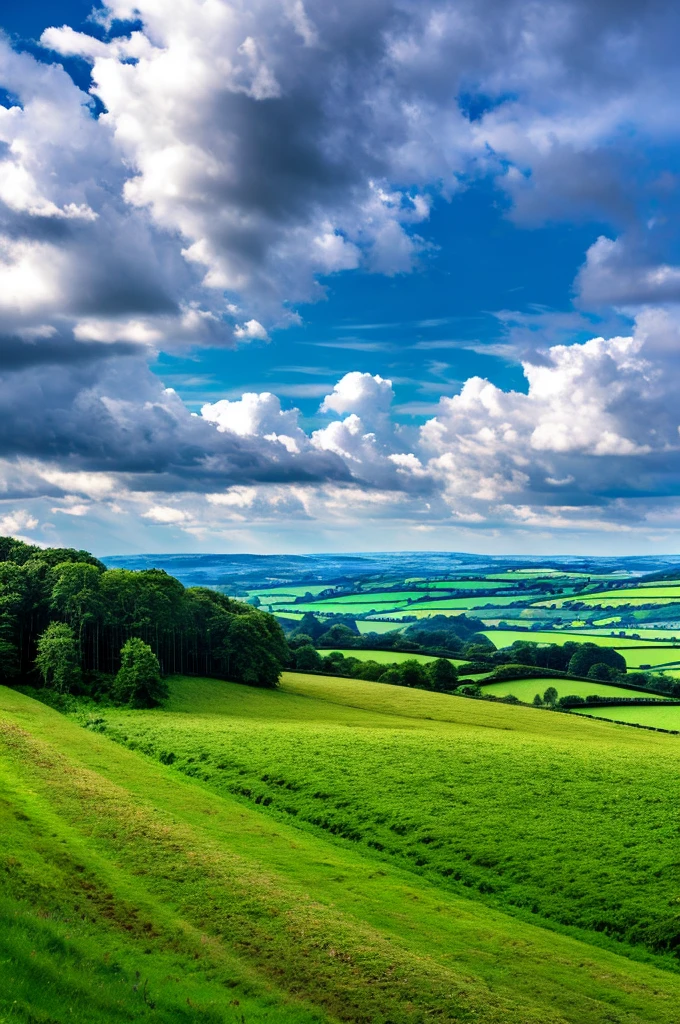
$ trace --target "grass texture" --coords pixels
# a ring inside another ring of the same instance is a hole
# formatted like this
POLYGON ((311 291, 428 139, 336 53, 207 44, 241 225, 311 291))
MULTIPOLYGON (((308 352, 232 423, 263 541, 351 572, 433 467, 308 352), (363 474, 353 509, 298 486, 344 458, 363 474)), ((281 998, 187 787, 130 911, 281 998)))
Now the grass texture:
MULTIPOLYGON (((514 680, 494 683, 490 683, 484 686, 484 692, 497 697, 502 697, 511 694, 515 696, 520 700, 528 703, 532 702, 537 692, 542 696, 547 688, 551 686, 556 688, 560 697, 573 696, 586 697, 590 695, 624 699, 638 697, 645 697, 646 693, 640 693, 593 680, 592 682, 569 679, 558 679, 554 678, 514 680)), ((647 696, 656 698, 658 695, 651 693, 647 696)), ((667 698, 658 697, 661 701, 667 698)))
POLYGON ((677 856, 678 745, 674 738, 644 734, 540 710, 507 707, 362 681, 287 673, 282 692, 264 693, 229 684, 177 679, 167 711, 105 713, 107 734, 156 758, 174 761, 172 768, 321 835, 327 834, 415 871, 460 894, 469 891, 501 908, 606 935, 659 952, 680 940, 680 919, 670 910, 680 878, 677 856))
MULTIPOLYGON (((333 801, 312 788, 322 760, 329 789, 340 787, 344 769, 368 750, 366 742, 407 752, 418 736, 450 748, 455 731, 494 741, 516 735, 536 743, 550 720, 563 718, 572 749, 584 736, 596 751, 608 737, 610 755, 628 730, 575 718, 461 701, 354 682, 321 680, 316 689, 305 679, 289 678, 286 692, 265 693, 211 681, 174 679, 171 710, 143 713, 139 721, 151 738, 171 735, 196 751, 194 776, 110 741, 22 695, 0 688, 0 915, 0 1022, 99 1024, 131 1020, 212 1024, 328 1024, 345 1021, 361 1024, 459 1024, 674 1024, 680 992, 680 975, 657 963, 640 961, 513 917, 451 888, 398 866, 357 840, 332 839, 321 827, 294 827, 280 815, 214 779, 212 756, 226 757, 225 744, 245 762, 264 752, 271 731, 282 756, 269 757, 267 776, 284 799, 333 801), (298 791, 277 785, 287 767, 286 733, 300 751, 298 791), (364 738, 358 751, 332 763, 348 737, 364 738), (252 747, 238 751, 249 734, 252 747)), ((624 739, 635 765, 663 761, 674 748, 669 737, 636 733, 624 739)), ((654 829, 657 845, 646 854, 649 869, 665 864, 664 791, 647 808, 637 836, 654 829)), ((407 821, 418 780, 402 765, 395 820, 407 821)), ((386 775, 378 775, 362 826, 365 832, 386 775)), ((668 800, 678 799, 672 777, 667 788, 668 800)), ((452 783, 440 773, 433 782, 441 788, 452 783)), ((463 763, 455 776, 469 774, 471 765, 463 763)), ((641 925, 655 915, 648 907, 641 925)), ((428 830, 438 827, 430 812, 428 830)), ((617 872, 615 850, 609 871, 617 872)))

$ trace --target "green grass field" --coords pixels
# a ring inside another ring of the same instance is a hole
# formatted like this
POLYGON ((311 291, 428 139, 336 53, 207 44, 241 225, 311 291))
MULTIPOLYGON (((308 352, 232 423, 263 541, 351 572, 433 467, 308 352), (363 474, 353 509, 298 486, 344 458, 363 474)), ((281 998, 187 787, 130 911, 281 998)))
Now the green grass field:
POLYGON ((357 628, 360 634, 364 635, 373 632, 380 635, 390 632, 403 630, 405 626, 399 623, 392 622, 358 621, 357 628))
POLYGON ((509 646, 516 641, 523 641, 541 644, 559 644, 571 641, 581 643, 591 641, 601 646, 613 647, 617 649, 648 647, 650 651, 664 646, 672 651, 673 643, 666 645, 646 641, 607 635, 591 635, 589 631, 575 631, 559 630, 549 631, 529 630, 525 631, 513 630, 484 630, 484 634, 493 642, 498 649, 509 646))
MULTIPOLYGON (((569 679, 545 678, 539 679, 526 679, 485 684, 483 688, 484 692, 500 697, 512 694, 522 701, 528 703, 532 702, 536 692, 542 696, 548 687, 552 686, 556 688, 560 697, 573 696, 585 697, 592 695, 625 699, 636 697, 636 691, 629 690, 596 681, 588 682, 569 679)), ((648 696, 657 696, 652 693, 648 696)), ((640 696, 646 696, 643 692, 640 696)))
MULTIPOLYGON (((353 657, 363 661, 374 661, 380 664, 389 664, 402 663, 408 660, 415 660, 421 663, 425 663, 436 660, 433 656, 414 653, 407 653, 391 651, 379 651, 348 649, 342 649, 335 653, 341 653, 346 657, 353 657)), ((460 659, 449 659, 454 664, 462 664, 465 662, 460 659)), ((330 651, 321 651, 320 653, 324 654, 331 653, 330 651)))
POLYGON ((583 713, 593 715, 598 718, 671 730, 680 731, 680 706, 675 705, 668 707, 641 706, 630 707, 620 706, 609 708, 587 708, 583 713))
POLYGON ((649 846, 637 838, 635 853, 626 848, 627 834, 646 826, 648 795, 664 782, 678 755, 673 743, 651 754, 647 737, 644 757, 638 757, 639 740, 548 712, 511 708, 352 680, 286 674, 283 694, 260 693, 231 685, 192 680, 177 681, 167 712, 106 712, 108 734, 155 756, 174 754, 175 767, 222 791, 267 804, 269 812, 380 852, 393 861, 438 879, 457 891, 472 890, 507 909, 534 907, 539 916, 564 924, 597 929, 654 946, 653 936, 667 917, 668 884, 679 877, 669 863, 658 879, 650 868, 672 854, 662 836, 675 848, 674 818, 655 817, 662 830, 652 829, 649 846), (625 895, 620 888, 622 864, 645 866, 644 878, 625 895), (610 805, 606 793, 625 779, 630 801, 626 808, 610 805), (559 807, 538 798, 544 787, 559 795, 559 807), (605 873, 599 843, 608 849, 605 873), (582 773, 591 781, 573 788, 582 773), (593 814, 597 814, 597 838, 593 833, 593 814))
POLYGON ((680 645, 680 629, 668 629, 649 627, 621 627, 617 626, 608 628, 591 628, 587 631, 595 636, 610 636, 613 629, 617 632, 622 632, 626 638, 634 636, 633 634, 643 640, 669 641, 676 642, 680 645))
POLYGON ((654 668, 661 666, 677 664, 680 660, 680 647, 655 647, 617 648, 624 658, 629 669, 635 669, 645 665, 654 668))
POLYGON ((133 1020, 172 1022, 419 1024, 423 1021, 502 1024, 675 1024, 680 978, 664 952, 677 935, 677 739, 567 716, 361 682, 290 674, 279 691, 260 691, 210 680, 175 678, 168 709, 147 712, 105 711, 94 728, 84 728, 25 696, 0 687, 0 861, 3 871, 0 940, 0 1021, 91 1024, 133 1020))

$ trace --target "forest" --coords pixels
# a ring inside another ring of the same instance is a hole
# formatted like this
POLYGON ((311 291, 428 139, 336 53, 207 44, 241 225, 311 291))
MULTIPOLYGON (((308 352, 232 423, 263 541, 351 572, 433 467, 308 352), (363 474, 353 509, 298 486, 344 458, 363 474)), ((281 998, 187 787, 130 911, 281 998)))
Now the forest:
POLYGON ((288 648, 282 629, 273 616, 205 587, 186 587, 161 569, 136 570, 108 569, 88 552, 69 549, 41 549, 7 537, 0 539, 0 682, 11 683, 19 680, 39 684, 41 680, 53 690, 95 696, 117 693, 129 704, 130 671, 143 671, 148 682, 140 696, 140 704, 154 704, 164 695, 162 676, 178 673, 197 674, 267 687, 275 686, 288 659, 288 648))

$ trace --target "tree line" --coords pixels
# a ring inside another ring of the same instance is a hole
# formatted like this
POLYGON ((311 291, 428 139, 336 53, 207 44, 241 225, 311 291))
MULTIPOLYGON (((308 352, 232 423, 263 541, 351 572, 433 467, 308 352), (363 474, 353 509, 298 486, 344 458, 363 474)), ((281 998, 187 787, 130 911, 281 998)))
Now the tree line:
POLYGON ((0 538, 0 682, 28 681, 92 695, 115 688, 113 683, 132 656, 130 642, 134 641, 135 661, 144 660, 139 642, 149 648, 157 662, 159 675, 179 673, 213 676, 258 686, 274 686, 291 658, 283 631, 274 617, 208 588, 186 587, 162 570, 108 569, 90 553, 71 549, 41 549, 10 538, 0 538))

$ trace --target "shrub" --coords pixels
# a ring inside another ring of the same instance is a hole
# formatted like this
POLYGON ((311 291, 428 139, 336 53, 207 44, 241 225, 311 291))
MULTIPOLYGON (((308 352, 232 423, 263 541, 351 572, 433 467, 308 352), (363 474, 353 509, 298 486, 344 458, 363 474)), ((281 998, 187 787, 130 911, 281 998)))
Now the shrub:
POLYGON ((121 650, 121 667, 115 678, 113 691, 115 701, 134 707, 151 707, 160 703, 168 694, 167 684, 161 679, 159 661, 149 646, 139 638, 134 637, 127 641, 121 650))

